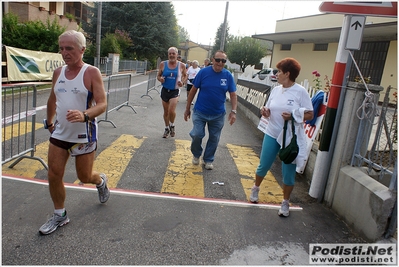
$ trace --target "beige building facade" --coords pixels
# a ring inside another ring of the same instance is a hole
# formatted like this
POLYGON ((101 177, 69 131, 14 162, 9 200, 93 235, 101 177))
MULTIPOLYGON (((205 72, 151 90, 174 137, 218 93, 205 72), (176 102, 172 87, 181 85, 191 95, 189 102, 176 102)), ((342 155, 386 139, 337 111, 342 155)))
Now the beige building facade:
MULTIPOLYGON (((286 57, 292 57, 297 59, 301 64, 302 69, 297 81, 300 82, 307 79, 312 87, 314 85, 312 72, 316 70, 321 74, 320 78, 324 86, 325 82, 324 79, 327 74, 328 80, 332 77, 337 54, 341 31, 344 22, 345 14, 322 14, 316 15, 277 21, 275 33, 271 34, 266 34, 254 35, 251 37, 273 42, 273 51, 271 61, 271 67, 273 67, 282 59, 286 57)), ((354 57, 364 77, 371 77, 371 83, 383 86, 385 89, 389 86, 397 88, 398 75, 397 60, 398 56, 397 51, 397 18, 379 17, 366 16, 366 21, 364 26, 361 48, 353 51, 354 57)), ((353 64, 348 81, 353 81, 358 74, 353 64)), ((380 95, 383 97, 384 93, 380 95)))
POLYGON ((191 61, 196 60, 198 61, 200 66, 203 65, 204 61, 206 58, 210 58, 210 55, 212 48, 211 46, 198 44, 189 40, 185 41, 187 42, 180 43, 179 48, 178 46, 179 53, 184 61, 190 60, 191 61))

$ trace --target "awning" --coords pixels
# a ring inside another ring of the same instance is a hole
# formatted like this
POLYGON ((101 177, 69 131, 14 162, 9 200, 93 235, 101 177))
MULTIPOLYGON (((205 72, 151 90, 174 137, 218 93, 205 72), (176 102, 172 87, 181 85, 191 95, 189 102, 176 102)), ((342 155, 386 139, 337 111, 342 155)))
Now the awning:
MULTIPOLYGON (((270 41, 274 42, 274 44, 283 44, 306 43, 338 43, 342 27, 334 27, 336 28, 331 28, 311 30, 301 31, 286 32, 267 34, 252 35, 252 39, 253 38, 270 41)), ((366 24, 363 33, 362 42, 379 41, 388 41, 397 40, 397 22, 387 22, 389 23, 366 24)))

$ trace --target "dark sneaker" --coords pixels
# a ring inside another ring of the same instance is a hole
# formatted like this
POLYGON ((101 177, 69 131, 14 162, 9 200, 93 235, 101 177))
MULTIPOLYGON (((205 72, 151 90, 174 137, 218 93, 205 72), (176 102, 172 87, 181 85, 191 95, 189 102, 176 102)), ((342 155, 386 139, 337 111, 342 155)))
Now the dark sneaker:
POLYGON ((278 215, 281 216, 288 217, 289 215, 289 201, 287 200, 283 200, 281 207, 278 212, 278 215))
POLYGON ((165 128, 165 131, 163 135, 163 138, 167 138, 170 132, 169 128, 165 128))
POLYGON ((64 216, 56 215, 58 214, 53 214, 51 218, 44 224, 39 228, 39 232, 44 235, 47 235, 53 232, 59 227, 61 227, 65 225, 70 221, 67 215, 66 210, 64 216))
POLYGON ((258 199, 259 189, 260 191, 259 186, 258 188, 255 184, 251 189, 250 202, 254 203, 258 203, 258 199))
POLYGON ((175 126, 170 126, 170 136, 173 137, 175 136, 175 126))
POLYGON ((110 192, 107 186, 107 178, 105 174, 101 173, 100 176, 103 180, 104 182, 102 186, 96 186, 98 191, 99 199, 100 202, 103 203, 107 202, 110 196, 110 192))

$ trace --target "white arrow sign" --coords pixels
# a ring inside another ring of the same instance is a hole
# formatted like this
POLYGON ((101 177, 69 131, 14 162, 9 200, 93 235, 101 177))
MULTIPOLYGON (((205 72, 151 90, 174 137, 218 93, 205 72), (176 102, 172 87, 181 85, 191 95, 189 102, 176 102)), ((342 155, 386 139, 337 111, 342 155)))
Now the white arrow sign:
POLYGON ((352 16, 351 21, 349 27, 350 27, 348 33, 345 49, 350 50, 359 50, 361 46, 363 31, 364 30, 366 17, 364 16, 352 16))

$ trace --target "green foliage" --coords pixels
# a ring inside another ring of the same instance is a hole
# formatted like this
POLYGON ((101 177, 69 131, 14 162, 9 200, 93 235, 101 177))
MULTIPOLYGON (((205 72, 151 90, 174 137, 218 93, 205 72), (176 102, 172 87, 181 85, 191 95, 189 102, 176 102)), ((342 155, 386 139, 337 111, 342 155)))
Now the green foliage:
POLYGON ((83 56, 83 61, 89 64, 94 65, 94 59, 96 56, 96 48, 95 44, 87 43, 87 46, 85 52, 83 56))
POLYGON ((118 30, 119 29, 115 30, 115 37, 120 47, 121 53, 121 59, 124 58, 134 58, 135 56, 134 52, 130 50, 131 46, 132 48, 133 42, 129 35, 126 31, 118 30))
POLYGON ((8 13, 3 16, 2 25, 2 41, 3 45, 24 49, 38 51, 57 53, 59 49, 58 46, 58 36, 66 30, 58 24, 58 20, 56 17, 51 23, 48 18, 45 25, 42 21, 29 21, 25 23, 18 23, 18 17, 14 14, 8 13))
POLYGON ((267 47, 262 44, 259 40, 249 37, 235 37, 229 42, 227 51, 228 59, 233 63, 240 65, 240 68, 243 72, 248 65, 253 65, 258 64, 263 57, 267 55, 267 47))
POLYGON ((71 20, 75 20, 75 16, 74 15, 69 13, 65 13, 65 17, 71 20))
POLYGON ((100 56, 103 57, 107 57, 109 53, 121 54, 120 55, 121 59, 122 57, 121 52, 123 51, 122 50, 118 42, 118 40, 115 34, 107 33, 103 39, 101 41, 101 49, 100 56))
POLYGON ((119 29, 115 30, 115 36, 122 50, 127 48, 131 46, 133 44, 132 40, 129 35, 126 31, 118 30, 119 29))
MULTIPOLYGON (((366 84, 371 84, 372 82, 371 77, 365 77, 363 78, 366 84)), ((362 81, 361 77, 357 76, 354 78, 354 81, 359 83, 363 83, 363 79, 362 81)))
MULTIPOLYGON (((156 62, 156 57, 167 58, 167 51, 170 46, 178 46, 178 31, 177 22, 173 6, 171 2, 116 2, 102 2, 101 38, 104 38, 106 34, 114 33, 118 30, 124 32, 131 38, 132 42, 127 47, 121 46, 122 52, 121 56, 129 59, 148 60, 152 62, 156 62)), ((83 25, 85 31, 89 35, 88 39, 95 43, 96 37, 98 3, 96 3, 92 13, 91 24, 87 25, 83 25)))
POLYGON ((190 40, 190 36, 185 28, 180 26, 179 24, 178 26, 178 36, 179 44, 185 42, 186 40, 190 40))

